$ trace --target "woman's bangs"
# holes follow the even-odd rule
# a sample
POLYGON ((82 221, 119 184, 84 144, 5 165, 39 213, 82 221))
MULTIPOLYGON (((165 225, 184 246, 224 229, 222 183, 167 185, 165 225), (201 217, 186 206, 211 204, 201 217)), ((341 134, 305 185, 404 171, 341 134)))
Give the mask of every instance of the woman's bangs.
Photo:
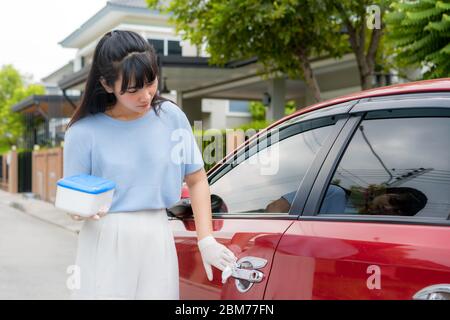
POLYGON ((131 88, 139 89, 143 88, 146 84, 154 81, 156 77, 156 73, 153 68, 152 63, 149 56, 147 52, 141 52, 139 53, 134 53, 129 56, 123 60, 122 65, 122 78, 121 93, 125 92, 131 88))

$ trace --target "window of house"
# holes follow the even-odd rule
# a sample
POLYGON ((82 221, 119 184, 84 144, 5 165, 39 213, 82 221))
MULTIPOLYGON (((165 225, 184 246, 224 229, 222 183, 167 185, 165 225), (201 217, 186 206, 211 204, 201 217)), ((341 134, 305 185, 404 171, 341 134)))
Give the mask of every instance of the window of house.
POLYGON ((152 44, 155 49, 156 53, 160 55, 176 55, 181 56, 182 54, 182 49, 179 41, 172 40, 152 39, 148 39, 149 43, 152 44))
POLYGON ((229 104, 229 112, 250 113, 249 112, 249 102, 247 101, 243 101, 231 100, 229 104))
POLYGON ((149 43, 152 44, 157 54, 164 55, 164 40, 158 39, 148 39, 149 43))
POLYGON ((176 55, 181 56, 182 54, 182 49, 180 45, 180 42, 178 41, 169 40, 168 43, 168 55, 176 55))

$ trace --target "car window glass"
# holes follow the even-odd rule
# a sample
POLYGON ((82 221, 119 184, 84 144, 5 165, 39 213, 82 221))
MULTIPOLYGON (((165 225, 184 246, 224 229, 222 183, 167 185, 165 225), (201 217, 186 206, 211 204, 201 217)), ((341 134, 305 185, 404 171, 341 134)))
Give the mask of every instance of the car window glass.
MULTIPOLYGON (((221 199, 223 204, 219 212, 225 213, 281 213, 286 214, 289 210, 301 180, 312 163, 319 150, 332 130, 332 124, 298 133, 260 150, 241 162, 234 168, 210 185, 211 194, 221 199)), ((214 210, 215 205, 213 205, 213 212, 218 212, 214 210)))
POLYGON ((343 214, 430 217, 447 219, 450 213, 450 118, 442 117, 428 117, 426 118, 404 118, 364 120, 356 131, 340 162, 324 197, 320 211, 321 214, 343 214))

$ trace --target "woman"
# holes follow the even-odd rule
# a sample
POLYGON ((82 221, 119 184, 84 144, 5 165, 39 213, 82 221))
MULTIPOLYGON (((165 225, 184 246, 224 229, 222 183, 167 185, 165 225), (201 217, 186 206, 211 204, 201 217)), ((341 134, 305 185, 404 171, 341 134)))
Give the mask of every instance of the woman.
MULTIPOLYGON (((157 57, 153 48, 145 39, 133 32, 116 30, 105 34, 96 46, 93 61, 80 107, 75 112, 66 132, 64 150, 64 177, 84 173, 109 179, 117 183, 112 204, 108 212, 101 212, 86 220, 79 235, 76 264, 80 269, 81 288, 73 292, 72 298, 87 299, 179 299, 178 261, 173 237, 165 210, 179 200, 183 178, 189 188, 196 227, 199 248, 208 280, 212 280, 212 265, 222 270, 236 262, 236 258, 230 250, 216 241, 212 235, 210 194, 203 161, 188 120, 179 107, 158 95, 158 76, 157 57)), ((72 216, 79 221, 82 217, 72 216)))

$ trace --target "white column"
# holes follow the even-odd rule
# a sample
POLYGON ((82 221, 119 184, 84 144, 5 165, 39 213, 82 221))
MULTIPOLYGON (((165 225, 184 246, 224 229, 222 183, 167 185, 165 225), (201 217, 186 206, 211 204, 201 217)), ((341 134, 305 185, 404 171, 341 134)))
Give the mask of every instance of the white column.
POLYGON ((177 94, 177 104, 181 107, 183 111, 186 115, 191 125, 194 125, 194 121, 201 121, 202 119, 202 98, 195 98, 183 99, 181 94, 177 94))
POLYGON ((271 101, 266 113, 266 119, 271 121, 280 119, 280 118, 284 117, 285 99, 286 86, 284 78, 276 78, 274 79, 270 79, 268 85, 268 92, 271 97, 271 101))

